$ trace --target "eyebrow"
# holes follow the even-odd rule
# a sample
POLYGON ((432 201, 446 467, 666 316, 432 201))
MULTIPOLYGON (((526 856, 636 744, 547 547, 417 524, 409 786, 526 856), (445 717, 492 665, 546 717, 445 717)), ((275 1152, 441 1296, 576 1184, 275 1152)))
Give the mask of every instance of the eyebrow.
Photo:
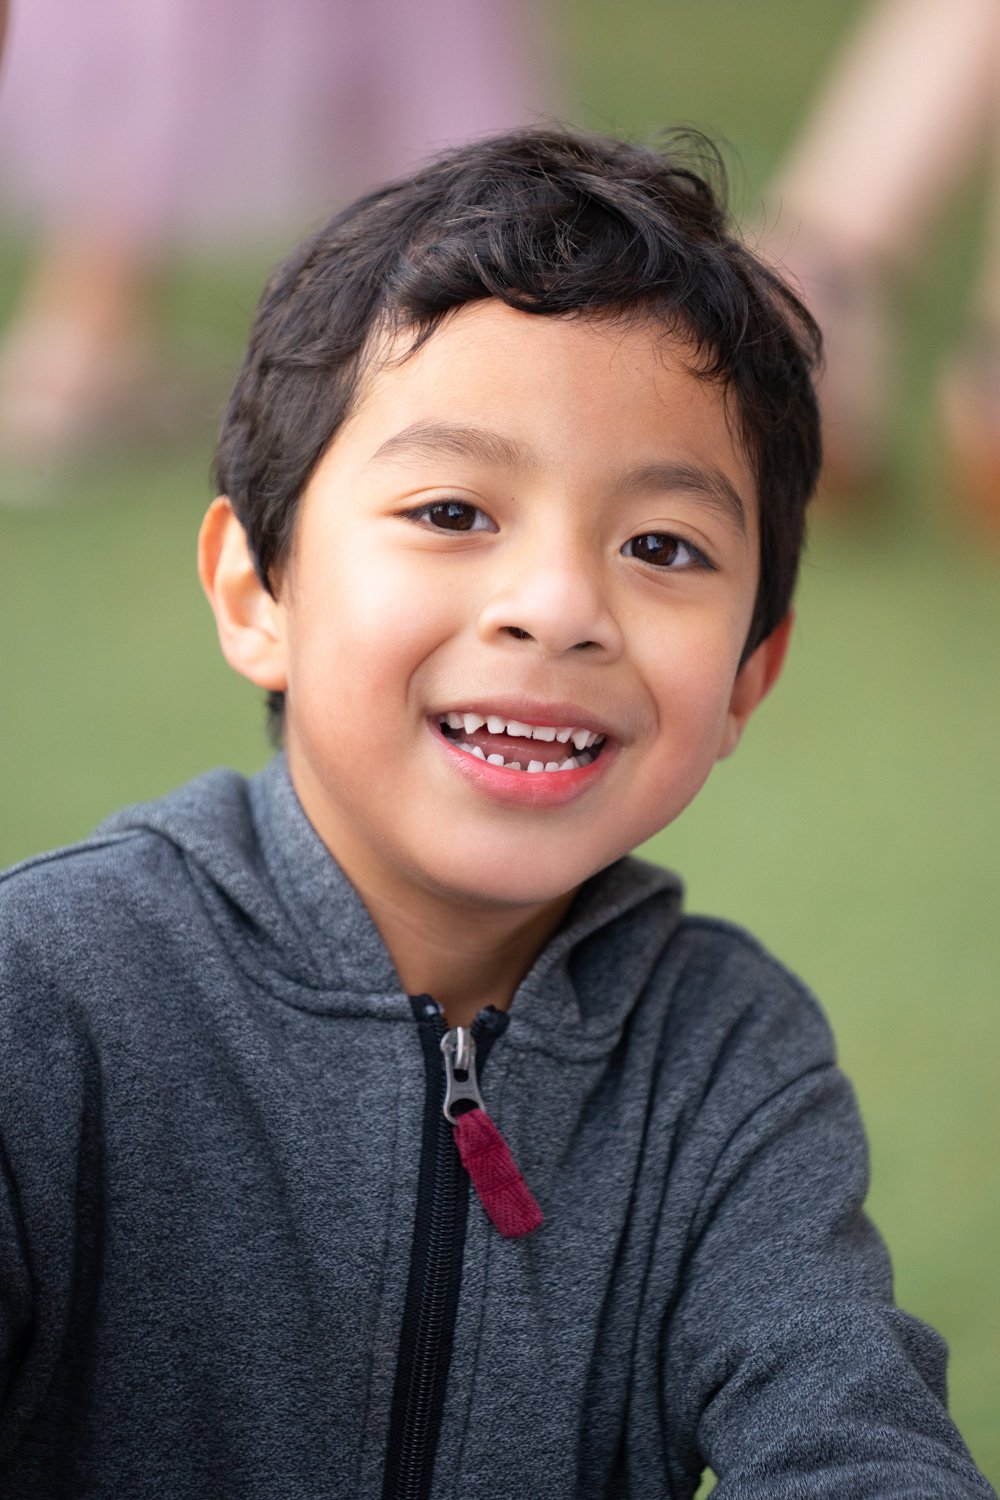
POLYGON ((530 471, 537 465, 529 449, 509 438, 487 429, 469 425, 457 425, 434 422, 416 422, 384 441, 372 456, 372 461, 406 456, 413 453, 444 454, 475 459, 493 466, 530 471))
POLYGON ((746 506, 738 491, 724 473, 714 466, 701 466, 678 461, 656 461, 628 471, 615 484, 616 495, 628 495, 658 491, 683 491, 703 500, 743 535, 747 535, 747 519, 746 506))
MULTIPOLYGON (((436 455, 441 454, 473 459, 493 466, 526 472, 537 469, 537 460, 527 447, 499 433, 473 425, 459 425, 435 422, 416 422, 387 439, 374 453, 371 461, 400 458, 414 454, 436 455)), ((725 474, 714 466, 702 466, 675 460, 663 460, 641 465, 620 475, 613 488, 615 496, 627 496, 650 492, 685 492, 705 502, 742 535, 747 535, 746 507, 739 493, 725 474)))

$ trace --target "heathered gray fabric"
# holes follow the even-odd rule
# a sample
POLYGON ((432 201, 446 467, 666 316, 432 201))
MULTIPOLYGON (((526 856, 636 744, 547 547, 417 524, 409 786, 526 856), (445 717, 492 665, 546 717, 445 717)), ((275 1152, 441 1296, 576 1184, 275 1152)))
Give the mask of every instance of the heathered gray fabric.
MULTIPOLYGON (((225 1500, 378 1500, 414 1216, 425 1077, 416 1024, 372 921, 301 813, 281 758, 253 782, 217 771, 154 805, 118 814, 89 843, 22 865, 0 882, 0 1390, 0 1492, 6 1500, 108 1497, 225 1500)), ((680 918, 677 882, 660 871, 626 859, 591 881, 521 989, 484 1073, 484 1097, 547 1216, 542 1230, 523 1241, 503 1241, 472 1199, 456 1336, 433 1492, 437 1500, 691 1496, 704 1460, 720 1474, 719 1500, 988 1496, 943 1408, 943 1347, 934 1333, 892 1308, 886 1254, 862 1213, 866 1151, 849 1087, 835 1068, 829 1032, 812 998, 747 936, 718 922, 680 918)))

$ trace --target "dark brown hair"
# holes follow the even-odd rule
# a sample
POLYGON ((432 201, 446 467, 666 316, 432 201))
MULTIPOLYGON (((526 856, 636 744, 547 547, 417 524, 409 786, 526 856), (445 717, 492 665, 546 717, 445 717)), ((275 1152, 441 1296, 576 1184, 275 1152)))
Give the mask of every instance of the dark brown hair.
MULTIPOLYGON (((443 154, 412 175, 377 190, 339 212, 277 267, 265 289, 219 436, 213 472, 219 491, 228 495, 245 529, 261 580, 272 589, 275 569, 289 553, 299 498, 320 458, 357 399, 368 346, 376 334, 412 329, 416 349, 452 310, 490 296, 534 315, 652 317, 690 343, 696 373, 721 385, 756 479, 760 514, 760 577, 747 654, 781 621, 790 606, 803 544, 805 508, 816 482, 820 463, 819 421, 812 379, 819 355, 819 333, 810 315, 782 280, 745 245, 730 222, 725 203, 725 176, 717 150, 697 132, 672 132, 654 149, 600 136, 548 129, 515 132, 481 140, 443 154)), ((281 697, 270 704, 280 723, 281 697)))

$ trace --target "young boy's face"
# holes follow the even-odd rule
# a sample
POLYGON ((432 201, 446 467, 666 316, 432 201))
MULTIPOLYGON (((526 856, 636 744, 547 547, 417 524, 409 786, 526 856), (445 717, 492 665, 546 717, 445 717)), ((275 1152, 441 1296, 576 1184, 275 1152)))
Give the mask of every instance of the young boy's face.
POLYGON ((530 316, 489 301, 462 307, 413 356, 379 364, 354 415, 335 437, 302 497, 292 554, 278 578, 276 603, 262 593, 248 616, 262 637, 247 676, 287 694, 285 740, 292 779, 311 822, 360 888, 429 893, 463 904, 520 907, 551 902, 667 824, 692 800, 718 757, 727 753, 780 665, 786 631, 780 630, 740 668, 758 584, 758 520, 754 480, 716 386, 689 373, 689 351, 655 324, 530 316))

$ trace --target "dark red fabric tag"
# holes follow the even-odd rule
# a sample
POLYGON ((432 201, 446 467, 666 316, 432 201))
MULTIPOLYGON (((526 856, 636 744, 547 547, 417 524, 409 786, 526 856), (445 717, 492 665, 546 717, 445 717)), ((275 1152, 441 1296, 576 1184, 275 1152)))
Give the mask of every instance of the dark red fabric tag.
POLYGON ((474 1108, 458 1116, 454 1126, 455 1137, 460 1156, 486 1212, 503 1237, 516 1238, 527 1234, 542 1225, 543 1216, 496 1125, 480 1108, 474 1108))

